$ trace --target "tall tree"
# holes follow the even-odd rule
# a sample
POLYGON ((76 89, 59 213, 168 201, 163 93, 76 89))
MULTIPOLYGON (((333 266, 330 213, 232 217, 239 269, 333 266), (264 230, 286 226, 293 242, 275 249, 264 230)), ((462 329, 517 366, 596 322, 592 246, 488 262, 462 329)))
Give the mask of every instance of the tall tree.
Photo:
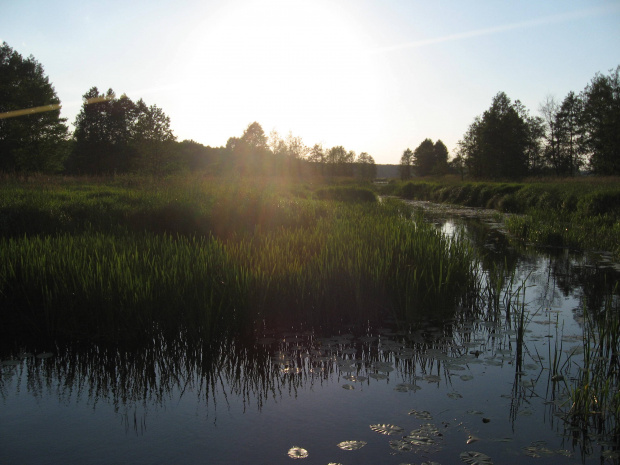
POLYGON ((571 91, 563 101, 556 115, 556 123, 558 159, 558 166, 560 174, 575 176, 583 163, 582 157, 583 149, 582 125, 583 103, 580 98, 571 91))
POLYGON ((362 180, 371 181, 376 178, 377 170, 374 158, 366 152, 363 152, 358 155, 356 162, 358 175, 362 180))
POLYGON ((75 121, 74 146, 69 166, 70 170, 77 173, 96 174, 106 174, 129 171, 134 161, 136 153, 133 144, 134 127, 138 112, 136 105, 130 98, 125 95, 117 98, 113 90, 109 89, 106 94, 100 94, 97 87, 93 87, 83 95, 83 106, 75 121))
POLYGON ((607 76, 598 73, 583 92, 583 103, 582 126, 584 131, 582 145, 585 151, 590 155, 590 167, 595 174, 620 175, 620 65, 615 70, 611 70, 607 76))
POLYGON ((137 115, 133 130, 133 144, 137 152, 137 163, 139 170, 152 174, 160 175, 172 169, 172 158, 174 145, 172 144, 176 139, 170 127, 170 119, 163 111, 163 110, 155 105, 147 106, 142 99, 136 103, 137 115))
POLYGON ((45 171, 52 172, 61 170, 66 157, 68 133, 64 118, 60 118, 60 101, 43 68, 32 56, 25 59, 4 41, 0 47, 0 170, 24 172, 45 171))
POLYGON ((325 174, 326 155, 324 150, 321 144, 315 144, 310 150, 307 160, 318 168, 314 171, 316 171, 323 175, 325 174))
POLYGON ((513 104, 504 92, 500 92, 493 99, 491 107, 483 113, 482 117, 477 117, 459 143, 461 153, 465 158, 469 174, 475 177, 484 178, 519 178, 527 175, 531 162, 538 152, 539 144, 542 128, 541 120, 534 118, 529 118, 523 106, 517 101, 513 104))
POLYGON ((539 112, 543 115, 544 125, 544 134, 543 134, 545 145, 543 153, 546 164, 552 168, 557 176, 562 174, 562 165, 560 159, 560 152, 558 134, 558 127, 557 116, 560 106, 555 97, 548 95, 543 103, 539 107, 539 112))
POLYGON ((403 153, 400 160, 399 168, 399 172, 401 180, 406 180, 411 179, 412 175, 413 153, 408 147, 403 153))
POLYGON ((261 125, 257 122, 252 122, 254 123, 249 124, 241 137, 241 141, 243 141, 250 149, 252 151, 256 153, 261 152, 263 153, 269 149, 268 144, 268 140, 261 125))
POLYGON ((426 138, 414 151, 413 154, 413 164, 415 172, 418 176, 426 176, 431 174, 436 161, 434 145, 431 139, 426 138))
POLYGON ((355 157, 355 152, 347 152, 343 146, 337 146, 330 149, 329 150, 326 157, 327 169, 328 174, 342 176, 351 176, 353 173, 353 164, 355 157))
POLYGON ((442 175, 448 173, 448 162, 449 152, 447 148, 443 142, 440 139, 435 142, 433 149, 434 153, 434 165, 432 169, 433 174, 442 175))

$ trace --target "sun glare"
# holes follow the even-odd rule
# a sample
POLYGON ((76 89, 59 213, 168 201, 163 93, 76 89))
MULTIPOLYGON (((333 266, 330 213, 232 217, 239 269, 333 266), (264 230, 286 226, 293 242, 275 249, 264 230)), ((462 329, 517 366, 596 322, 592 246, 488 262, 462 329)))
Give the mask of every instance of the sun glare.
MULTIPOLYGON (((273 0, 231 5, 208 17, 197 30, 190 32, 185 52, 183 76, 179 76, 188 92, 184 105, 187 118, 210 118, 201 127, 220 126, 223 134, 234 135, 250 122, 256 120, 262 124, 267 133, 274 128, 284 134, 290 130, 301 135, 307 144, 323 141, 329 144, 347 145, 347 132, 364 133, 364 115, 376 115, 382 90, 376 75, 375 56, 366 52, 370 47, 359 26, 334 5, 327 2, 305 2, 273 0)), ((192 124, 189 120, 179 125, 192 124)))

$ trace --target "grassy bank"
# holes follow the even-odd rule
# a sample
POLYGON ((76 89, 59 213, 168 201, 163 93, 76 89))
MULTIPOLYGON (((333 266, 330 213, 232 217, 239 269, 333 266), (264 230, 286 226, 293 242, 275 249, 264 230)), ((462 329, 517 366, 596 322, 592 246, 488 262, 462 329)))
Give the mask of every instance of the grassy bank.
POLYGON ((620 178, 580 178, 561 180, 536 180, 520 183, 478 182, 462 182, 454 180, 398 182, 385 187, 383 193, 399 196, 403 198, 444 202, 468 206, 495 209, 502 212, 520 214, 507 218, 506 225, 512 234, 524 240, 543 245, 564 246, 583 249, 607 250, 613 252, 616 258, 620 258, 620 178))
POLYGON ((131 339, 159 334, 175 337, 181 334, 205 336, 224 330, 249 331, 264 324, 286 326, 305 324, 315 327, 352 322, 363 323, 390 315, 401 320, 414 321, 451 310, 471 296, 479 285, 474 254, 467 245, 442 237, 431 226, 415 221, 412 211, 395 201, 378 203, 370 190, 355 185, 334 190, 325 186, 291 184, 279 179, 211 179, 188 177, 162 180, 126 178, 92 180, 60 179, 5 182, 0 189, 0 316, 6 336, 15 334, 105 340, 131 339))

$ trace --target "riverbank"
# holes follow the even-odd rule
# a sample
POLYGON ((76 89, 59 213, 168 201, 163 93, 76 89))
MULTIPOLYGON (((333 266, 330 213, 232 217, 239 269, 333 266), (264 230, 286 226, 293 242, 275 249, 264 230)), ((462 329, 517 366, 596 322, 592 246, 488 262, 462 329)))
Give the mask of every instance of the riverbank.
POLYGON ((520 213, 505 219, 506 227, 512 235, 526 242, 584 250, 603 250, 611 252, 616 260, 620 258, 620 178, 580 178, 579 179, 545 180, 517 183, 487 182, 464 182, 452 179, 421 181, 395 182, 379 187, 380 193, 398 196, 405 199, 423 200, 492 209, 506 213, 520 213))

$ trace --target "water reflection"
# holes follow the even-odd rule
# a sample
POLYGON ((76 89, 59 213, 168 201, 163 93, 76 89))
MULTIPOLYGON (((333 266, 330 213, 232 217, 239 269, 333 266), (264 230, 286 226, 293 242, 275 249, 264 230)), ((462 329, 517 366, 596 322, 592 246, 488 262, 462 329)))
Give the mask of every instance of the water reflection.
MULTIPOLYGON (((483 275, 489 279, 488 291, 472 309, 459 309, 449 321, 422 321, 405 328, 387 320, 382 328, 342 328, 335 332, 265 330, 251 338, 224 336, 206 341, 151 341, 151 345, 135 347, 61 345, 4 350, 0 390, 3 423, 0 438, 0 462, 22 462, 28 445, 16 446, 25 431, 38 436, 54 425, 42 424, 39 411, 26 401, 33 397, 39 406, 55 402, 73 410, 105 410, 108 405, 125 430, 141 438, 125 445, 121 452, 99 450, 100 460, 111 462, 123 461, 122 453, 135 454, 145 438, 157 438, 150 444, 154 457, 133 456, 133 462, 156 462, 170 454, 176 463, 206 461, 210 463, 251 462, 259 457, 266 462, 286 462, 290 451, 306 450, 312 460, 348 463, 355 453, 358 462, 392 463, 428 461, 455 463, 464 452, 469 457, 489 456, 497 463, 518 461, 527 456, 542 459, 537 463, 592 463, 607 459, 617 461, 618 436, 604 431, 588 434, 570 421, 570 391, 583 360, 584 307, 593 315, 600 311, 617 277, 612 269, 589 265, 587 260, 563 250, 536 251, 523 245, 512 244, 496 229, 477 219, 461 222, 437 220, 443 230, 466 235, 486 253, 481 263, 483 275), (240 440, 248 454, 240 457, 240 440)), ((84 422, 74 424, 69 435, 81 436, 84 422)), ((68 452, 60 458, 68 462, 80 460, 68 452)), ((86 462, 94 458, 84 451, 86 462)))

